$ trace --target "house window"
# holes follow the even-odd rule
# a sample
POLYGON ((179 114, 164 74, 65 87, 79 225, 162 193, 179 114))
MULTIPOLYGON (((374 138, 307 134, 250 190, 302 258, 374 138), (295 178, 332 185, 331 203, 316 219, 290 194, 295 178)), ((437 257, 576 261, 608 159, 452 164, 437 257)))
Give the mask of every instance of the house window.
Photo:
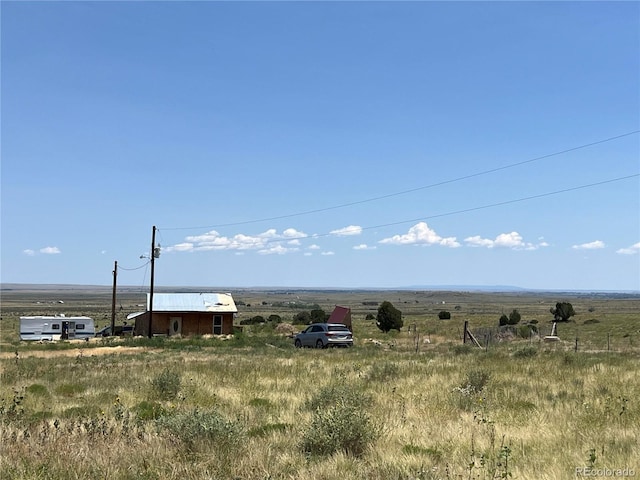
POLYGON ((213 334, 219 335, 222 334, 222 316, 220 315, 214 315, 213 326, 213 334))
POLYGON ((60 324, 52 324, 52 330, 60 330, 60 324))
POLYGON ((76 324, 75 329, 78 330, 83 330, 85 329, 85 325, 83 324, 76 324))

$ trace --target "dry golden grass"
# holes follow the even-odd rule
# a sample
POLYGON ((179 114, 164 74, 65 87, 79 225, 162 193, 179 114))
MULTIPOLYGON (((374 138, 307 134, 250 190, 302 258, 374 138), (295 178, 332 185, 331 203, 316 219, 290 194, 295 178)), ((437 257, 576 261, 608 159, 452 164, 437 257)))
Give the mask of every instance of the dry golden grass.
MULTIPOLYGON (((226 343, 215 339, 97 341, 81 345, 24 345, 3 334, 16 320, 4 316, 1 325, 3 350, 0 359, 0 479, 104 478, 109 479, 380 479, 576 479, 575 467, 628 468, 640 475, 640 392, 637 332, 640 320, 627 301, 609 305, 597 299, 595 314, 582 308, 580 320, 562 327, 564 341, 554 344, 525 340, 492 344, 488 350, 462 347, 459 340, 465 315, 477 326, 493 325, 501 308, 513 305, 514 298, 449 295, 445 302, 461 306, 459 318, 440 322, 436 316, 443 294, 415 294, 397 306, 408 311, 404 326, 416 325, 419 335, 405 330, 384 335, 364 315, 370 307, 364 305, 354 313, 356 345, 352 350, 294 350, 290 340, 267 327, 257 327, 226 343), (338 451, 330 455, 307 455, 300 444, 315 414, 308 402, 338 385, 362 399, 361 406, 382 433, 360 457, 338 451), (229 450, 189 423, 171 435, 153 418, 179 418, 197 411, 219 416, 239 427, 240 443, 229 450), (180 380, 177 395, 162 397, 153 383, 163 374, 180 380), (609 353, 601 340, 608 330, 617 340, 609 353), (575 333, 588 351, 573 352, 575 333), (591 315, 599 317, 601 323, 583 324, 591 315)), ((542 318, 550 300, 545 298, 521 307, 524 314, 542 318)), ((253 293, 261 315, 287 311, 288 307, 263 305, 253 293)), ((306 302, 346 303, 316 294, 306 302)), ((351 297, 370 300, 371 294, 351 297)))
POLYGON ((596 456, 595 466, 638 469, 640 459, 638 357, 631 355, 599 355, 541 351, 533 358, 514 358, 507 349, 487 352, 477 351, 461 355, 391 351, 368 347, 331 351, 262 348, 191 351, 172 350, 152 355, 145 353, 122 356, 111 353, 103 356, 3 359, 2 478, 85 478, 96 474, 102 478, 284 478, 317 479, 360 478, 496 478, 509 472, 515 479, 574 478, 574 468, 586 466, 592 449, 596 456), (308 457, 299 448, 300 439, 313 414, 304 404, 325 387, 337 384, 348 385, 371 396, 371 403, 362 406, 382 428, 382 435, 362 457, 355 458, 340 452, 330 456, 308 457), (201 448, 189 453, 155 428, 152 420, 137 419, 140 404, 146 401, 160 403, 168 415, 196 408, 221 412, 227 418, 239 421, 246 433, 262 427, 264 433, 246 436, 242 447, 221 459, 214 446, 203 440, 201 448), (180 373, 181 385, 177 398, 162 401, 155 398, 150 385, 152 379, 166 368, 180 373), (465 393, 463 386, 470 370, 486 371, 490 379, 480 392, 465 393), (500 464, 501 447, 509 448, 508 465, 500 464), (16 391, 25 396, 12 412, 16 391), (281 425, 269 431, 267 425, 281 425))

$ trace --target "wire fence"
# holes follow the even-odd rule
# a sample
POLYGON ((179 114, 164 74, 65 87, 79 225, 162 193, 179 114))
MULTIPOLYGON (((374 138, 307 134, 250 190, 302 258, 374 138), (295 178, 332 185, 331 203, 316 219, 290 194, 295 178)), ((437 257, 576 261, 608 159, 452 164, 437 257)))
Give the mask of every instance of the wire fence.
POLYGON ((487 349, 500 344, 517 340, 526 341, 531 345, 542 345, 564 349, 572 349, 576 351, 587 351, 600 352, 604 351, 625 352, 638 349, 640 345, 640 334, 628 333, 616 333, 608 332, 583 334, 575 333, 575 328, 562 328, 567 326, 562 324, 554 330, 553 324, 533 325, 528 324, 524 325, 510 325, 495 327, 478 327, 469 330, 478 342, 480 347, 487 349))

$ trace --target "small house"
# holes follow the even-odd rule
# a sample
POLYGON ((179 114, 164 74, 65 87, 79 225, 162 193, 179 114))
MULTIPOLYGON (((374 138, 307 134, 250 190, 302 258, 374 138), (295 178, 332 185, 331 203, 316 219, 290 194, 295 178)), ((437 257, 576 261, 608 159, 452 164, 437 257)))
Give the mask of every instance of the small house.
POLYGON ((335 307, 329 318, 328 323, 336 323, 343 324, 349 328, 349 330, 353 331, 352 326, 351 312, 350 308, 341 306, 335 306, 335 307))
POLYGON ((230 293, 153 293, 153 308, 150 309, 150 294, 147 294, 147 306, 146 311, 127 316, 128 320, 135 320, 134 335, 149 336, 150 330, 152 335, 180 335, 184 336, 214 334, 212 335, 232 334, 234 330, 233 323, 238 310, 230 293), (149 317, 150 310, 152 310, 152 318, 149 317))

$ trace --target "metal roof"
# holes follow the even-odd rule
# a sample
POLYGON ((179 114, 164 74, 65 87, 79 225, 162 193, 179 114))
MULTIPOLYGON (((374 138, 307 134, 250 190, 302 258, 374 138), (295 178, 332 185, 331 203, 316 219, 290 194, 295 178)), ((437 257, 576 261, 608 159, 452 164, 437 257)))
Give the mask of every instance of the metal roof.
MULTIPOLYGON (((203 312, 236 313, 237 308, 231 294, 213 293, 154 293, 153 300, 153 308, 154 312, 203 312)), ((147 312, 149 309, 150 294, 147 294, 147 312)))

